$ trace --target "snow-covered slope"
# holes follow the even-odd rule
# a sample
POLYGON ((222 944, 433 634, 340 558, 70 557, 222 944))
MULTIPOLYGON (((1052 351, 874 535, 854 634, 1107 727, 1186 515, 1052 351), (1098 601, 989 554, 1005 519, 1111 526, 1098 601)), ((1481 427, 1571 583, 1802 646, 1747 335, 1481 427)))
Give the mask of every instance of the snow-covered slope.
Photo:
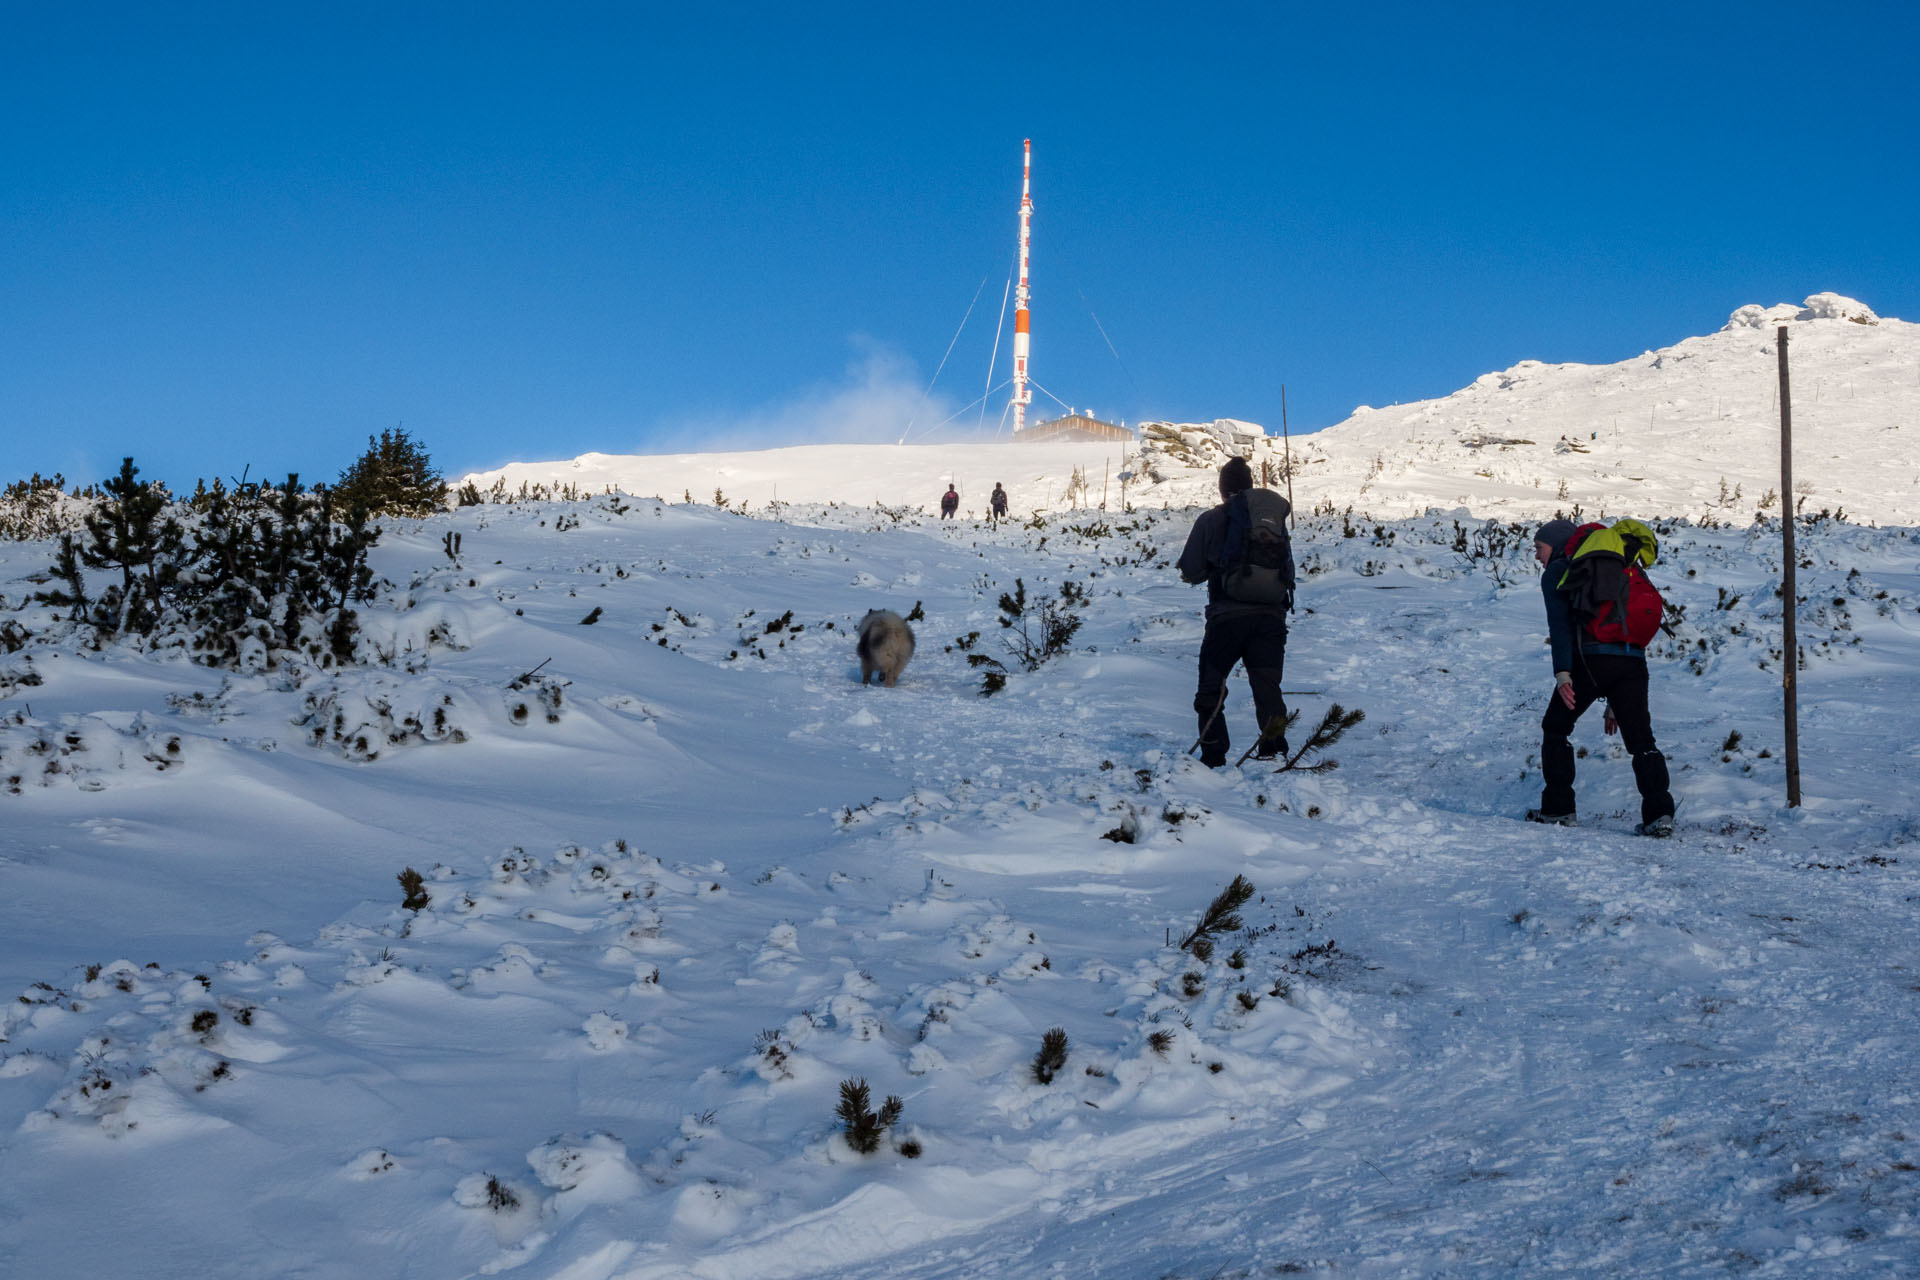
MULTIPOLYGON (((375 556, 386 585, 362 615, 380 662, 344 670, 222 675, 167 656, 82 649, 24 595, 52 546, 0 542, 0 609, 33 634, 0 663, 0 1275, 38 1280, 511 1275, 561 1278, 1585 1275, 1909 1275, 1920 1269, 1920 1090, 1916 1090, 1914 691, 1920 684, 1920 544, 1913 533, 1813 521, 1802 528, 1804 809, 1782 807, 1777 529, 1671 528, 1657 577, 1684 615, 1659 650, 1653 705, 1682 808, 1674 841, 1630 835, 1631 769, 1592 715, 1579 731, 1582 827, 1534 828, 1516 818, 1537 796, 1536 721, 1551 684, 1525 530, 1442 517, 1381 523, 1309 517, 1297 532, 1303 587, 1286 672, 1304 731, 1335 703, 1367 712, 1322 774, 1200 770, 1188 756, 1199 595, 1169 572, 1191 513, 1059 517, 999 529, 847 507, 790 508, 776 521, 701 506, 618 500, 471 508, 389 531, 375 556), (871 606, 916 607, 920 648, 898 689, 859 688, 849 628, 871 606), (1071 652, 1021 671, 995 603, 1019 581, 1031 602, 1081 598, 1071 652), (905 1104, 878 1152, 855 1153, 834 1118, 843 1080, 905 1104), (1210 948, 1178 945, 1236 874, 1257 890, 1210 948), (1070 1042, 1051 1084, 1031 1066, 1052 1027, 1070 1042), (983 699, 978 655, 1014 667, 1003 692, 983 699), (397 874, 421 871, 428 902, 405 907, 397 874)), ((1237 681, 1227 713, 1243 745, 1251 716, 1237 681)))
POLYGON ((1820 293, 1801 307, 1741 307, 1722 330, 1605 367, 1525 361, 1442 398, 1378 410, 1363 408, 1342 423, 1299 441, 1296 492, 1303 506, 1324 502, 1387 517, 1463 505, 1478 514, 1530 519, 1578 504, 1589 513, 1680 515, 1747 521, 1760 509, 1779 513, 1779 412, 1776 334, 1782 324, 1789 331, 1796 509, 1843 510, 1851 519, 1887 524, 1920 524, 1920 326, 1879 316, 1853 300, 1820 293))
POLYGON ((1064 507, 1078 469, 1087 489, 1072 505, 1099 505, 1104 490, 1110 507, 1119 507, 1126 452, 1119 445, 1082 443, 1012 444, 1004 441, 913 445, 813 445, 752 451, 651 455, 587 454, 569 461, 517 463, 460 478, 455 487, 470 482, 483 492, 519 494, 523 485, 556 490, 569 486, 588 496, 606 491, 713 504, 717 495, 734 509, 762 510, 775 503, 908 507, 933 512, 950 482, 962 493, 961 514, 984 516, 994 483, 1002 483, 1018 516, 1064 507))
MULTIPOLYGON (((1863 303, 1819 293, 1802 306, 1740 307, 1724 329, 1613 365, 1520 363, 1440 399, 1361 411, 1334 427, 1293 440, 1295 504, 1386 518, 1463 506, 1476 515, 1529 520, 1578 506, 1586 513, 1748 521, 1759 511, 1780 513, 1777 326, 1790 330, 1797 510, 1839 510, 1858 522, 1920 524, 1920 325, 1875 316, 1863 303)), ((1194 429, 1192 449, 1149 440, 1145 452, 1106 445, 1019 445, 1001 442, 908 446, 817 446, 730 453, 620 456, 591 454, 570 461, 518 463, 461 479, 514 492, 527 483, 711 502, 716 488, 730 501, 883 504, 933 509, 948 481, 958 482, 965 512, 981 514, 993 482, 1005 482, 1017 515, 1062 508, 1076 467, 1089 483, 1074 505, 1121 507, 1121 472, 1132 473, 1124 497, 1132 506, 1162 508, 1214 501, 1212 468, 1227 455, 1194 429)), ((1282 444, 1269 436, 1261 453, 1278 468, 1282 444)))

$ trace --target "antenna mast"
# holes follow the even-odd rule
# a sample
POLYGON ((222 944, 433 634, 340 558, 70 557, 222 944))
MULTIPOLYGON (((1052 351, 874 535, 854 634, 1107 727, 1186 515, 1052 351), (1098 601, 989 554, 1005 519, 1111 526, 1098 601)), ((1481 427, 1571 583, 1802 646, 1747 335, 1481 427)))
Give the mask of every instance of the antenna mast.
POLYGON ((1013 346, 1012 405, 1015 436, 1024 429, 1026 407, 1031 403, 1032 393, 1028 386, 1028 367, 1030 338, 1029 283, 1030 220, 1033 207, 1030 192, 1031 162, 1031 139, 1024 141, 1024 157, 1022 195, 1019 215, 1018 278, 1013 346))

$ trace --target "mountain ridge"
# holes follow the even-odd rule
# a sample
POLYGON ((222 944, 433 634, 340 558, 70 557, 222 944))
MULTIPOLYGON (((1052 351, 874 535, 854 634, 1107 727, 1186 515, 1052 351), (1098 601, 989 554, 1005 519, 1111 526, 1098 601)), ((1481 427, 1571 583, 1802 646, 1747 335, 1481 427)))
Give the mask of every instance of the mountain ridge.
MULTIPOLYGON (((1744 521, 1780 512, 1777 329, 1789 332, 1797 511, 1833 511, 1863 523, 1920 524, 1920 325, 1880 316, 1854 299, 1820 292, 1801 305, 1742 305, 1723 328, 1608 365, 1520 361, 1440 397, 1378 409, 1364 405, 1340 423, 1285 443, 1270 434, 1250 451, 1278 487, 1290 456, 1296 505, 1387 518, 1462 507, 1477 516, 1528 519, 1568 510, 1744 521)), ((877 504, 932 508, 948 482, 960 487, 963 514, 982 515, 992 483, 1005 483, 1016 514, 1073 507, 1206 505, 1215 500, 1213 473, 1228 451, 1212 427, 1151 423, 1158 428, 1129 450, 1106 444, 1017 444, 1005 441, 904 445, 798 445, 747 451, 622 455, 592 452, 569 460, 515 463, 462 476, 455 483, 510 496, 524 485, 702 501, 877 504)))

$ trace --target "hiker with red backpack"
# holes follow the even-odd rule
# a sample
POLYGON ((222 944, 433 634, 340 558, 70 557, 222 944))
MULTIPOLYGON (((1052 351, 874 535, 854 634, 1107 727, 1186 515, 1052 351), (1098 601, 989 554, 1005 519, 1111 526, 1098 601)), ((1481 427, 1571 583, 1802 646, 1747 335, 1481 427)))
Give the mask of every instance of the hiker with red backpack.
POLYGON ((1605 731, 1619 733, 1630 754, 1642 805, 1638 834, 1663 838, 1672 832, 1675 809, 1665 757, 1657 747, 1651 725, 1646 647, 1658 631, 1663 611, 1662 600, 1643 570, 1657 558, 1657 538, 1650 528, 1636 520, 1578 526, 1563 518, 1543 523, 1535 538, 1536 559, 1543 567, 1541 589, 1545 602, 1556 687, 1542 720, 1541 760, 1544 783, 1540 806, 1527 812, 1528 821, 1571 826, 1576 824, 1575 754, 1568 737, 1582 713, 1596 700, 1606 699, 1605 731))
POLYGON ((1263 760, 1286 755, 1286 713, 1281 688, 1287 633, 1286 615, 1292 608, 1295 573, 1287 524, 1290 506, 1279 494, 1253 486, 1251 468, 1245 459, 1234 457, 1221 467, 1218 483, 1222 504, 1199 515, 1177 566, 1185 583, 1207 583, 1208 596, 1194 708, 1199 718, 1201 762, 1209 768, 1224 767, 1230 743, 1225 717, 1226 681, 1235 664, 1244 661, 1253 696, 1259 735, 1253 755, 1263 760))

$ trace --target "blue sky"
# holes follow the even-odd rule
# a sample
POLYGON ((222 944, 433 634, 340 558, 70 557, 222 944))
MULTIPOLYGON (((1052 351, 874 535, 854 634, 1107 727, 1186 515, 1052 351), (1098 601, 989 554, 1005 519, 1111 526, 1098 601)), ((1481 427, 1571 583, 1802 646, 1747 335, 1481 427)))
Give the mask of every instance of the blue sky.
POLYGON ((931 435, 928 428, 981 394, 1014 247, 1021 139, 1035 139, 1034 378, 1061 400, 1117 419, 1242 417, 1278 427, 1282 384, 1296 429, 1330 425, 1354 407, 1436 396, 1523 358, 1608 362, 1719 327, 1733 308, 1836 289, 1889 314, 1920 319, 1920 114, 1910 80, 1920 23, 1910 5, 1374 5, 977 5, 29 4, 0 0, 0 481, 38 471, 96 480, 127 453, 174 485, 241 471, 331 479, 381 428, 405 425, 450 474, 512 460, 851 438, 949 439, 980 421, 978 408, 931 435), (979 301, 927 403, 918 401, 978 289, 979 301))

